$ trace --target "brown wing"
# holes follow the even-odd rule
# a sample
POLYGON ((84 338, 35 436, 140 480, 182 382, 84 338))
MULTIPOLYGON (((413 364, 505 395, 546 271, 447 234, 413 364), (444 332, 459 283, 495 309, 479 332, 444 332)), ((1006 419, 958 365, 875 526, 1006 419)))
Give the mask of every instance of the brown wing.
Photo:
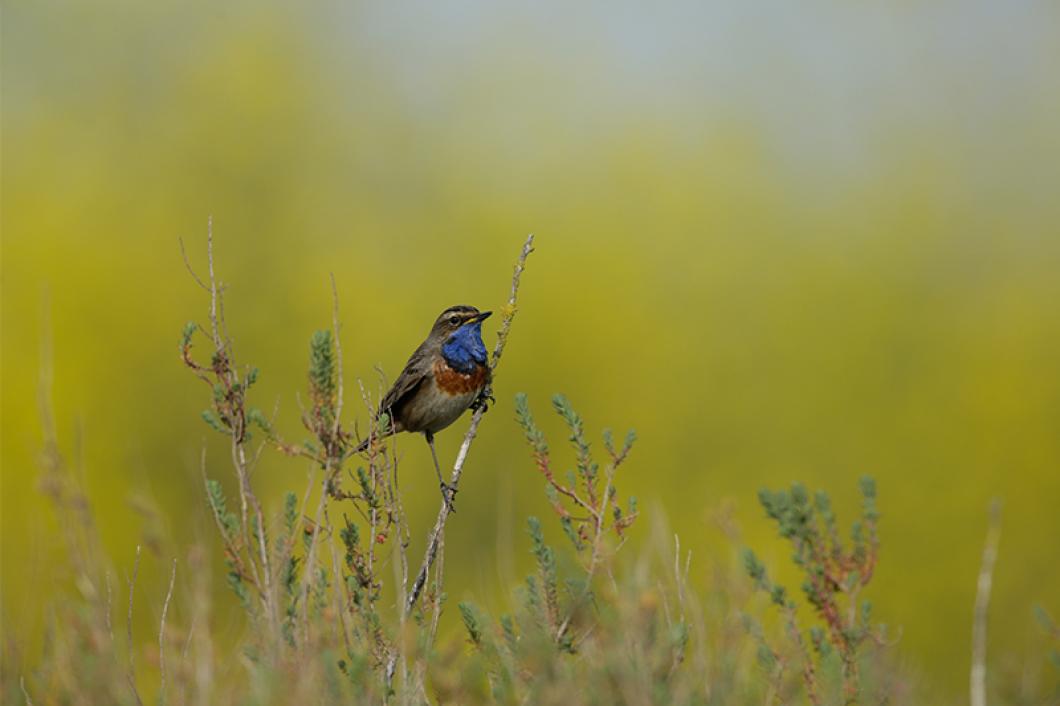
POLYGON ((431 363, 431 356, 424 350, 426 345, 421 345, 411 356, 402 372, 398 377, 394 384, 384 397, 380 406, 380 412, 388 412, 393 422, 400 420, 402 407, 428 376, 431 363))

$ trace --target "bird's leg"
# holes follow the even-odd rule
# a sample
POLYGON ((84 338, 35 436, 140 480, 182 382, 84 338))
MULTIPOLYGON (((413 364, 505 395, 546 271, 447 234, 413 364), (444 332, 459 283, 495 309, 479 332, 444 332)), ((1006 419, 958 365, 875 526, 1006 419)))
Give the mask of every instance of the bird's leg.
POLYGON ((455 499, 456 489, 445 482, 442 476, 434 444, 434 435, 430 432, 423 432, 429 446, 439 482, 443 500, 446 504, 450 512, 456 512, 453 503, 455 499))

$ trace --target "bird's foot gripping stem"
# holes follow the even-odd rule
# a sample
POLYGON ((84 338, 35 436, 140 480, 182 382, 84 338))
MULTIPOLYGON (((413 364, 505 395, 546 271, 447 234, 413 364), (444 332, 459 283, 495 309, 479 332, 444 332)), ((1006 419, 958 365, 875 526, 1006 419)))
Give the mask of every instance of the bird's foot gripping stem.
POLYGON ((492 393, 491 387, 486 386, 479 394, 470 405, 470 409, 477 412, 480 408, 484 412, 488 410, 490 404, 495 403, 495 399, 492 393))
POLYGON ((455 506, 454 504, 457 491, 457 488, 444 482, 440 482, 440 488, 443 500, 450 513, 455 513, 455 506))

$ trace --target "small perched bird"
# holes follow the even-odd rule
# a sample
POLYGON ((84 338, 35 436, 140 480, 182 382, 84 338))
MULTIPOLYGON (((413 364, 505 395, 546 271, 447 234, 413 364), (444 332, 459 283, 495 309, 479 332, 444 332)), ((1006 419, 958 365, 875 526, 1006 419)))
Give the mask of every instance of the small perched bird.
MULTIPOLYGON (((443 497, 451 510, 456 490, 442 479, 434 444, 434 435, 456 421, 466 410, 484 405, 490 398, 491 375, 486 349, 481 336, 481 323, 492 314, 471 306, 460 305, 447 308, 436 320, 427 338, 413 353, 393 385, 384 397, 378 414, 387 414, 390 421, 387 427, 388 435, 404 431, 423 433, 430 448, 443 497)), ((371 439, 365 439, 357 449, 362 452, 369 444, 371 439)))

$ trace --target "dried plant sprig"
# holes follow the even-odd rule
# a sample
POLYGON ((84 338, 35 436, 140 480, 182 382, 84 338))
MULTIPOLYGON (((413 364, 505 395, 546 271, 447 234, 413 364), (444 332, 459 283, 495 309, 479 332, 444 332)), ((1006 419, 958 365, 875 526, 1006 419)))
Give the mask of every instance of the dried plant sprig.
POLYGON ((582 419, 564 395, 554 395, 551 405, 569 428, 569 439, 575 452, 576 469, 566 483, 559 481, 554 474, 549 446, 530 409, 527 396, 521 392, 515 399, 516 418, 523 430, 536 466, 546 480, 545 493, 565 533, 581 560, 586 575, 576 581, 580 587, 570 608, 561 615, 557 606, 554 565, 550 559, 552 550, 544 545, 538 520, 531 517, 530 532, 539 569, 538 579, 528 582, 528 591, 555 640, 563 649, 574 650, 574 641, 568 631, 579 609, 592 594, 592 581, 601 564, 606 562, 605 537, 612 532, 620 545, 624 540, 624 533, 637 518, 636 499, 631 496, 626 510, 622 508, 614 482, 615 474, 627 457, 636 439, 635 431, 629 430, 621 449, 616 450, 610 430, 603 431, 604 445, 610 459, 604 471, 602 489, 599 463, 595 462, 582 419))
POLYGON ((210 294, 208 334, 212 348, 209 364, 199 364, 191 355, 194 333, 201 328, 190 323, 183 328, 180 350, 182 363, 212 389, 212 406, 202 414, 208 425, 229 437, 232 462, 238 481, 240 508, 239 542, 229 545, 242 555, 241 565, 258 590, 265 618, 275 634, 278 624, 272 570, 262 507, 250 484, 251 461, 245 448, 250 439, 246 393, 258 377, 257 369, 249 368, 242 377, 235 361, 233 343, 228 335, 224 314, 224 285, 216 278, 213 247, 212 217, 208 220, 207 243, 208 279, 197 276, 184 252, 185 265, 196 283, 210 294))
MULTIPOLYGON (((816 667, 800 630, 796 616, 797 610, 796 604, 788 595, 784 587, 771 581, 764 566, 750 549, 744 552, 745 569, 753 581, 755 588, 769 595, 771 601, 783 614, 785 630, 800 659, 803 682, 809 701, 816 706, 822 703, 819 693, 819 687, 816 667)), ((775 685, 779 683, 784 664, 779 654, 770 647, 759 629, 751 631, 759 645, 759 662, 770 673, 775 685), (772 674, 774 662, 778 670, 776 674, 772 674)), ((814 644, 820 649, 820 639, 814 639, 814 644)))
MULTIPOLYGON (((842 663, 844 697, 847 703, 854 703, 860 695, 859 657, 862 645, 868 640, 880 645, 884 640, 882 629, 870 625, 871 603, 859 600, 860 591, 869 583, 873 575, 878 553, 876 486, 872 478, 863 477, 859 484, 862 495, 862 510, 860 519, 852 524, 849 547, 842 542, 828 495, 822 491, 812 498, 803 485, 794 484, 789 491, 760 491, 759 500, 768 517, 775 521, 779 535, 790 542, 794 550, 793 561, 803 574, 802 591, 824 626, 811 628, 810 640, 820 658, 826 658, 834 649, 842 663)), ((797 606, 784 587, 770 580, 763 565, 750 549, 744 553, 745 568, 756 588, 769 595, 771 600, 783 613, 788 636, 803 660, 803 679, 808 697, 814 703, 820 703, 819 691, 813 658, 796 620, 797 606)))
POLYGON ((619 539, 637 517, 636 498, 630 497, 627 508, 623 511, 614 484, 615 473, 628 457, 636 438, 634 430, 628 432, 622 448, 616 451, 610 430, 603 431, 604 445, 611 459, 603 472, 604 486, 601 493, 599 465, 593 458, 590 444, 585 435, 583 422, 566 397, 557 394, 552 401, 553 407, 569 428, 571 442, 576 454, 577 471, 574 482, 562 483, 554 475, 549 447, 530 410, 527 396, 521 392, 515 398, 516 418, 523 429, 537 467, 546 480, 546 493, 568 536, 579 553, 584 549, 593 548, 589 563, 599 560, 600 540, 605 532, 613 531, 619 539), (565 498, 574 506, 568 509, 561 499, 565 498))

